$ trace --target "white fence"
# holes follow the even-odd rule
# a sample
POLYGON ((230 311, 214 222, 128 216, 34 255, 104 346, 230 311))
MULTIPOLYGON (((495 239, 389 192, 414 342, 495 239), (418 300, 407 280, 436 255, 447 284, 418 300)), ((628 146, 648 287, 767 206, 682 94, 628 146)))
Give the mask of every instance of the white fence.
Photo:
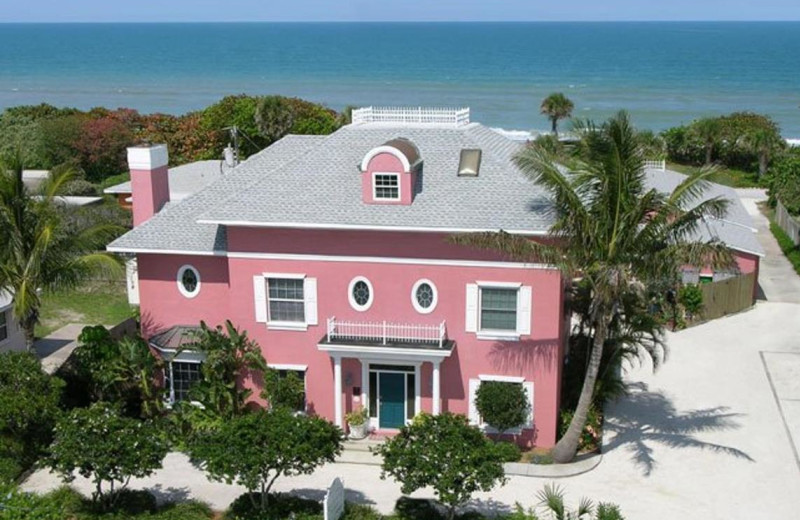
POLYGON ((438 325, 403 324, 386 322, 357 322, 339 321, 332 317, 327 319, 327 341, 346 340, 377 341, 385 345, 390 342, 411 343, 432 343, 442 347, 446 337, 446 325, 444 320, 438 325))
POLYGON ((429 124, 462 126, 470 123, 470 108, 418 107, 366 107, 352 110, 352 120, 353 124, 362 123, 379 122, 409 124, 429 124))
POLYGON ((795 245, 800 245, 800 220, 792 216, 786 209, 780 201, 777 201, 775 216, 777 222, 779 226, 792 240, 795 245))
POLYGON ((335 478, 326 492, 323 502, 324 520, 337 520, 343 515, 345 507, 345 491, 343 482, 339 477, 335 478))
POLYGON ((664 171, 666 170, 666 160, 645 160, 644 163, 644 168, 647 169, 657 170, 664 171))

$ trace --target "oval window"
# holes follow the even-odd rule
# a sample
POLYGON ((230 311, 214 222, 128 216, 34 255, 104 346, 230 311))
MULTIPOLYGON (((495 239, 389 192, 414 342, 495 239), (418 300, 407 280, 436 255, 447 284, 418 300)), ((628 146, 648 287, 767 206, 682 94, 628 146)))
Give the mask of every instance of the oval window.
POLYGON ((177 277, 177 282, 178 288, 182 295, 188 298, 193 298, 199 293, 201 284, 199 272, 194 267, 186 264, 179 269, 177 277))
POLYGON ((413 307, 420 313, 427 314, 434 310, 438 301, 438 294, 435 285, 429 280, 420 280, 413 286, 411 295, 413 307))
POLYGON ((357 277, 352 280, 349 287, 349 300, 351 305, 355 310, 362 311, 369 309, 373 300, 373 291, 370 281, 362 277, 357 277))

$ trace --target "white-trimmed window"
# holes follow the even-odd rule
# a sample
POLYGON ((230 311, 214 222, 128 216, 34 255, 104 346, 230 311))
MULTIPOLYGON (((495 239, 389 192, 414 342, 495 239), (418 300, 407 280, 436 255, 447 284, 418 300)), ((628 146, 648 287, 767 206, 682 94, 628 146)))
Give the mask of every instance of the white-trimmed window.
POLYGON ((170 405, 180 401, 187 400, 189 396, 189 391, 194 384, 202 379, 201 365, 201 361, 171 360, 165 370, 165 387, 168 393, 168 398, 170 405))
POLYGON ((359 276, 351 280, 348 289, 348 297, 351 307, 356 310, 362 312, 368 310, 372 305, 374 298, 374 291, 371 283, 367 278, 359 276))
POLYGON ((510 376, 488 375, 479 375, 478 378, 473 378, 469 380, 469 394, 468 411, 470 423, 478 426, 488 433, 498 433, 497 431, 485 424, 478 411, 476 404, 476 399, 478 388, 482 382, 490 381, 511 384, 515 384, 522 385, 528 400, 528 416, 526 422, 516 429, 505 432, 511 434, 520 434, 522 429, 529 429, 533 427, 534 417, 534 383, 522 377, 510 376))
POLYGON ((395 173, 381 173, 377 172, 373 174, 373 200, 400 200, 400 183, 399 174, 395 173))
POLYGON ((177 271, 177 285, 178 289, 183 296, 187 298, 194 298, 199 294, 201 286, 201 281, 199 271, 194 267, 190 265, 184 265, 177 271))
POLYGON ((306 330, 309 325, 317 325, 317 280, 301 274, 275 273, 266 273, 254 276, 254 299, 256 322, 266 323, 269 328, 279 330, 306 330))
POLYGON ((411 297, 412 304, 416 311, 422 314, 429 314, 435 309, 438 302, 438 292, 434 283, 427 279, 420 279, 412 286, 411 297))
POLYGON ((8 320, 7 311, 2 311, 0 314, 0 342, 5 341, 8 337, 8 320))
POLYGON ((466 332, 476 332, 479 338, 493 340, 514 340, 531 333, 531 320, 532 290, 530 286, 524 286, 518 283, 500 282, 478 282, 474 284, 467 284, 466 299, 466 332))

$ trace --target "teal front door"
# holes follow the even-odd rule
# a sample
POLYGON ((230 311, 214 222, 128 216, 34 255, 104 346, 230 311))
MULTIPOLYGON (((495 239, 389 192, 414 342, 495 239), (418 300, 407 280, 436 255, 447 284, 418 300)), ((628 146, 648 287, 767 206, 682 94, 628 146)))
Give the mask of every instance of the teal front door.
POLYGON ((389 429, 397 429, 405 425, 405 374, 399 373, 379 372, 379 427, 389 429))

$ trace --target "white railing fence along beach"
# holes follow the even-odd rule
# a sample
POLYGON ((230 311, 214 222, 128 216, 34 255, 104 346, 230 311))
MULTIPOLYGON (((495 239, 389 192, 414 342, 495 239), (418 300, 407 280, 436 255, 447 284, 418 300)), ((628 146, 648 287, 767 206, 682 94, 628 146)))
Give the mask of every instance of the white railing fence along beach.
POLYGON ((420 107, 375 107, 371 106, 352 110, 352 124, 369 123, 428 124, 462 126, 470 123, 470 108, 420 107))
POLYGON ((644 160, 644 167, 647 171, 647 169, 653 170, 666 171, 666 160, 644 160))
POLYGON ((407 343, 436 344, 441 348, 446 338, 446 325, 444 321, 437 325, 429 325, 394 323, 385 321, 375 322, 363 322, 343 321, 337 320, 334 316, 327 319, 327 338, 328 342, 345 340, 362 341, 374 341, 385 345, 389 343, 407 343))

